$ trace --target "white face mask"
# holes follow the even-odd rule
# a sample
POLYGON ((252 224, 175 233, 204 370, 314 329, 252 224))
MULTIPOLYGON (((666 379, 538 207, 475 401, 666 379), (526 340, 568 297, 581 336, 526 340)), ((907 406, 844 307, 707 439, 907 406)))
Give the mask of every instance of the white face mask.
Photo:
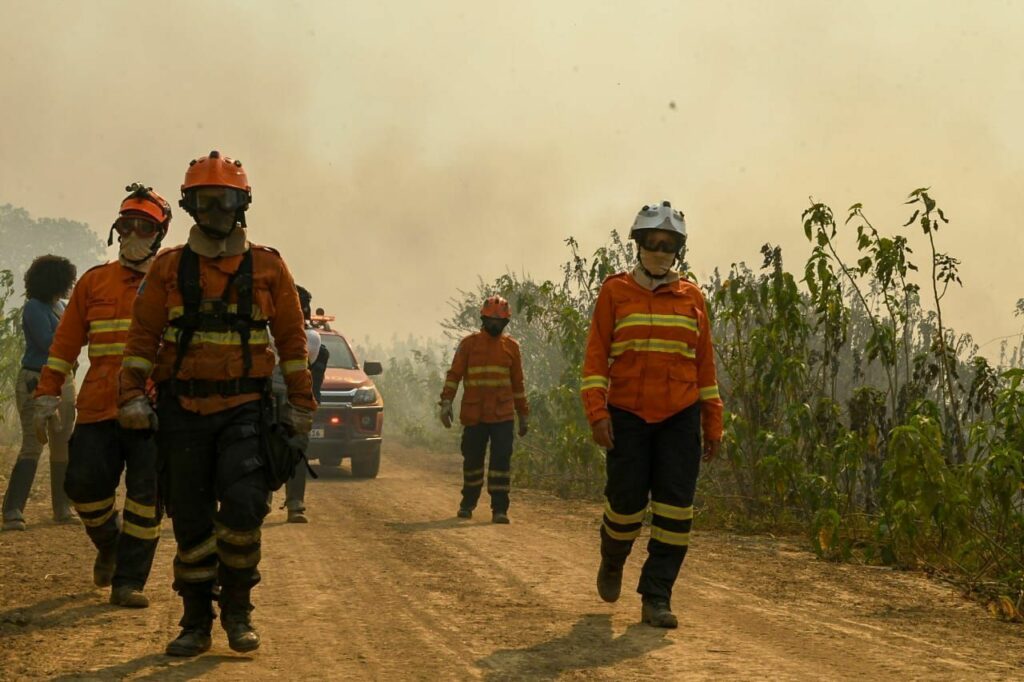
POLYGON ((131 234, 121 238, 119 254, 121 258, 130 262, 139 262, 144 260, 151 256, 152 246, 155 237, 142 237, 135 234, 131 234))
POLYGON ((670 271, 676 260, 676 254, 666 253, 659 251, 650 251, 641 247, 639 251, 641 263, 645 269, 655 277, 661 277, 665 275, 670 271))

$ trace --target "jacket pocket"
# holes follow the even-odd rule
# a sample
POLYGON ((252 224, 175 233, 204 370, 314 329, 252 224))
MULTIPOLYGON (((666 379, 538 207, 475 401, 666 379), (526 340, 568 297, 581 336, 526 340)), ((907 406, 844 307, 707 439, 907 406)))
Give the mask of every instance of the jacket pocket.
POLYGON ((641 377, 642 367, 634 358, 614 361, 609 369, 608 404, 637 409, 642 395, 641 377))
POLYGON ((685 404, 695 402, 698 394, 697 387, 697 368, 694 362, 680 362, 672 365, 669 369, 668 397, 671 404, 681 409, 685 404))
POLYGON ((481 396, 475 392, 468 395, 464 394, 462 400, 460 410, 460 420, 463 425, 473 425, 481 422, 483 406, 483 402, 481 396))
POLYGON ((503 421, 514 418, 514 402, 512 394, 503 394, 498 396, 495 407, 495 419, 498 421, 503 421))

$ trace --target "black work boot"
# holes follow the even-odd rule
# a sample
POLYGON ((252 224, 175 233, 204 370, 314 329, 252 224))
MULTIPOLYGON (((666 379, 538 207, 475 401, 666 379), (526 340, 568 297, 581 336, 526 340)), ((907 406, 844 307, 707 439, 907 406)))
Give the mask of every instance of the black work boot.
POLYGON ((287 523, 301 523, 303 524, 308 523, 308 519, 305 515, 304 510, 294 509, 289 509, 287 512, 287 523))
POLYGON ((506 525, 510 523, 510 520, 506 512, 494 511, 492 514, 492 523, 506 525))
POLYGON ((58 523, 78 523, 77 517, 73 514, 69 500, 64 490, 64 482, 68 466, 68 462, 56 462, 50 461, 51 501, 54 521, 58 523))
POLYGON ((253 651, 259 648, 261 640, 251 621, 251 612, 253 608, 249 600, 249 590, 227 590, 222 587, 220 599, 221 613, 220 617, 221 623, 228 637, 229 647, 234 651, 243 653, 253 651))
POLYGON ((129 586, 121 586, 112 588, 109 601, 112 605, 130 608, 145 608, 149 606, 149 601, 145 594, 139 589, 129 586))
POLYGON ((94 584, 98 587, 110 587, 116 567, 117 542, 115 541, 97 550, 97 554, 93 568, 93 574, 94 584))
POLYGON ((623 574, 623 566, 617 564, 606 558, 602 557, 597 577, 597 590, 602 600, 609 603, 614 603, 619 599, 621 592, 621 586, 623 574))
POLYGON ((642 622, 655 627, 673 629, 678 627, 678 621, 676 616, 672 613, 669 600, 662 597, 652 597, 644 596, 642 600, 642 622))
POLYGON ((474 511, 470 508, 460 507, 457 513, 457 518, 464 519, 471 519, 474 511))
POLYGON ((210 649, 212 642, 211 636, 213 616, 212 603, 209 597, 185 596, 184 601, 184 614, 179 624, 182 628, 178 637, 169 643, 164 652, 170 656, 191 657, 196 656, 210 649))
POLYGON ((10 477, 2 505, 3 523, 3 530, 25 530, 26 526, 23 515, 23 511, 29 495, 38 464, 38 460, 21 458, 16 461, 10 477))

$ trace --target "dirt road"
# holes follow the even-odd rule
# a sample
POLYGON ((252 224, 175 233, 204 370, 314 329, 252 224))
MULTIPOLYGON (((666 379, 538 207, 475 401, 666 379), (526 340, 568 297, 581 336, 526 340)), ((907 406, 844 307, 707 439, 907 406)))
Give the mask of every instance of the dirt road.
MULTIPOLYGON (((601 603, 594 590, 599 507, 528 492, 514 493, 511 526, 492 526, 486 513, 468 523, 454 520, 459 484, 459 458, 390 447, 377 481, 354 480, 342 469, 309 484, 310 525, 289 525, 275 508, 264 529, 263 583, 255 590, 255 620, 265 639, 262 648, 251 657, 232 653, 217 626, 212 652, 187 661, 162 656, 163 646, 177 632, 178 604, 170 589, 173 540, 166 526, 148 592, 154 604, 145 611, 126 611, 106 605, 107 592, 90 586, 91 549, 81 529, 38 523, 28 533, 0 533, 0 679, 371 679, 394 680, 533 679, 907 679, 1024 678, 1024 632, 1017 626, 1000 623, 947 588, 914 574, 820 562, 791 542, 698 531, 674 600, 682 627, 672 633, 638 625, 639 600, 631 591, 640 568, 635 556, 628 566, 623 600, 614 606, 601 603)), ((47 494, 41 483, 30 502, 31 518, 45 518, 47 494)))

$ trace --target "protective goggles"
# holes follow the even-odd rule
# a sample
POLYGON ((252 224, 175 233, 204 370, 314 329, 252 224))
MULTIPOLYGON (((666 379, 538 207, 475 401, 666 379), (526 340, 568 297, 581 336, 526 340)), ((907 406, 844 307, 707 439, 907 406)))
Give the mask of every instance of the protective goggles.
POLYGON ((160 225, 148 219, 131 215, 119 217, 115 222, 113 226, 116 232, 122 237, 126 237, 133 233, 144 238, 155 236, 160 230, 160 225))
POLYGON ((675 254, 679 252, 685 244, 685 239, 677 236, 670 236, 668 237, 660 235, 647 235, 639 240, 640 247, 648 251, 675 254))
POLYGON ((202 187, 192 190, 194 207, 197 212, 205 212, 219 209, 225 212, 234 212, 247 205, 248 197, 245 192, 234 188, 226 187, 202 187))

